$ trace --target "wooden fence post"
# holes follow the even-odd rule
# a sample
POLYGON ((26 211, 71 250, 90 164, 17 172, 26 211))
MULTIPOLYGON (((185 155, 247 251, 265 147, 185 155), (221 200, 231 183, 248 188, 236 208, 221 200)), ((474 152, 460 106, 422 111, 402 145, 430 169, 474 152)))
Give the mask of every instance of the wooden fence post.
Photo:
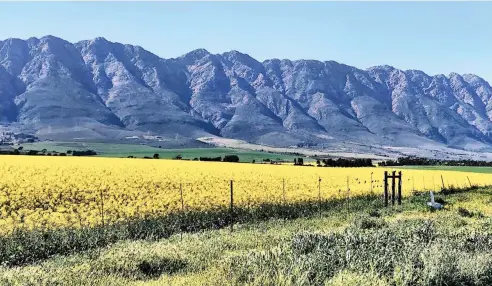
POLYGON ((347 176, 347 216, 349 211, 350 205, 350 189, 349 180, 349 176, 347 176))
POLYGON ((412 176, 412 191, 415 192, 415 183, 414 176, 412 176))
POLYGON ((473 187, 470 180, 468 176, 467 177, 470 187, 471 189, 473 187))
POLYGON ((319 177, 318 184, 318 215, 321 216, 321 177, 319 177))
POLYGON ((184 214, 184 201, 183 196, 182 183, 180 183, 180 191, 181 207, 181 212, 180 229, 180 238, 182 241, 183 229, 183 223, 182 218, 184 214))
POLYGON ((233 232, 234 217, 233 202, 234 201, 233 196, 233 180, 231 180, 230 183, 230 231, 233 232))
POLYGON ((105 224, 104 215, 104 202, 103 191, 104 190, 100 189, 100 193, 101 207, 101 219, 103 231, 104 231, 105 224))
POLYGON ((370 190, 372 196, 373 193, 373 172, 371 172, 370 177, 370 190))
POLYGON ((392 202, 392 205, 395 205, 395 199, 396 195, 395 190, 396 171, 392 171, 392 194, 391 198, 392 202))
POLYGON ((444 179, 443 181, 443 176, 441 175, 442 186, 442 190, 446 189, 445 188, 444 179))
POLYGON ((399 175, 398 178, 399 176, 398 187, 398 205, 401 205, 402 203, 402 173, 403 172, 399 171, 399 175))
MULTIPOLYGON (((104 202, 103 191, 104 190, 100 189, 100 193, 101 207, 101 219, 102 225, 100 234, 100 238, 102 241, 105 236, 105 227, 104 210, 104 202)), ((100 248, 98 251, 98 252, 100 256, 100 248)))
POLYGON ((283 178, 283 200, 285 206, 286 201, 285 186, 285 178, 283 178))
POLYGON ((384 206, 387 207, 388 205, 388 176, 387 171, 384 171, 384 206))

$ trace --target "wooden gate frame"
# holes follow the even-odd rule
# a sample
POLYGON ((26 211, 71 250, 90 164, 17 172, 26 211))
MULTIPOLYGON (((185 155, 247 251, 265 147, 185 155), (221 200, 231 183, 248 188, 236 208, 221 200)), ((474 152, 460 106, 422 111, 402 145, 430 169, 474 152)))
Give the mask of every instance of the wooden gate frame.
POLYGON ((398 205, 402 205, 402 195, 401 191, 402 185, 402 173, 400 170, 396 175, 396 171, 392 171, 392 175, 388 175, 388 171, 384 171, 384 206, 387 207, 388 205, 389 200, 388 185, 388 179, 392 179, 392 190, 391 197, 393 207, 395 204, 395 200, 396 196, 395 191, 395 182, 397 178, 398 180, 398 190, 397 199, 398 205))

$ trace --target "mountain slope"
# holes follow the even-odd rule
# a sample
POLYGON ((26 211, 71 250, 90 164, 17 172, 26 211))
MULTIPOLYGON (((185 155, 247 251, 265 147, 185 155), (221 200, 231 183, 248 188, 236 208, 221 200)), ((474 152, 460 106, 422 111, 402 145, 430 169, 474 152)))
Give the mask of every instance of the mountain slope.
POLYGON ((337 146, 341 143, 365 146, 393 146, 400 147, 443 146, 471 150, 492 150, 492 88, 488 82, 473 74, 460 75, 456 74, 430 76, 419 70, 404 71, 388 66, 379 66, 363 70, 332 61, 324 62, 312 60, 286 60, 272 59, 261 62, 237 50, 215 55, 201 48, 174 59, 163 59, 140 47, 111 42, 101 38, 73 43, 51 36, 26 40, 10 39, 0 42, 0 124, 13 125, 32 131, 45 138, 121 139, 134 135, 149 134, 172 138, 178 136, 190 138, 217 136, 239 139, 255 143, 279 146, 302 144, 330 147, 337 146))

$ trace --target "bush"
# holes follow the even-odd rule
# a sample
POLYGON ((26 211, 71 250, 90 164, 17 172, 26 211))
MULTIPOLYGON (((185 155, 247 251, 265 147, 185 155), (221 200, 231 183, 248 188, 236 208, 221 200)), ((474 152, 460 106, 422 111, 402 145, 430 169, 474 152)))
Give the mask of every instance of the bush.
POLYGON ((80 151, 74 151, 76 150, 72 151, 72 156, 93 156, 98 154, 96 152, 92 150, 80 151))
POLYGON ((383 219, 375 217, 369 216, 360 216, 355 219, 355 224, 354 224, 356 228, 362 229, 381 228, 386 225, 385 221, 383 219))
POLYGON ((92 263, 91 267, 95 272, 99 272, 104 275, 114 275, 137 280, 153 278, 157 278, 162 274, 173 274, 185 268, 187 264, 184 260, 178 257, 175 252, 166 252, 161 249, 153 247, 145 242, 133 242, 130 246, 124 245, 122 247, 116 246, 100 256, 96 261, 92 263))
POLYGON ((32 155, 30 156, 37 155, 38 155, 39 151, 35 150, 29 150, 27 153, 27 155, 32 155))
POLYGON ((158 153, 156 153, 153 155, 153 159, 159 159, 159 157, 160 157, 158 153))
POLYGON ((214 161, 218 162, 222 161, 222 158, 220 157, 200 157, 199 160, 202 161, 214 161))
POLYGON ((335 160, 330 158, 331 159, 324 159, 319 163, 321 163, 326 167, 372 167, 374 166, 371 159, 346 159, 340 158, 335 160))
POLYGON ((224 162, 239 162, 239 157, 236 155, 225 155, 223 159, 224 162))
POLYGON ((466 209, 461 207, 459 207, 457 212, 458 212, 459 215, 463 217, 473 217, 473 213, 466 209))
POLYGON ((294 159, 294 165, 298 165, 300 166, 304 165, 304 163, 303 158, 296 158, 298 159, 294 159))

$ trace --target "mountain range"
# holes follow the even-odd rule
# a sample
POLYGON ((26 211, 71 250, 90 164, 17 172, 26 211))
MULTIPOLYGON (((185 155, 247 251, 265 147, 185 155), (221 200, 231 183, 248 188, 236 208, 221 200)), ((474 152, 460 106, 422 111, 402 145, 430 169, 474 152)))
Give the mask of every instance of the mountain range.
POLYGON ((441 146, 473 151, 492 151, 492 88, 486 80, 474 74, 428 75, 420 70, 402 70, 386 65, 360 69, 333 61, 270 59, 260 62, 246 54, 235 51, 213 54, 203 49, 194 50, 178 58, 163 59, 139 46, 116 43, 100 38, 72 43, 53 36, 39 38, 0 40, 0 124, 34 134, 41 138, 57 140, 125 140, 133 136, 150 135, 174 140, 177 136, 191 140, 203 137, 221 137, 238 139, 253 143, 283 147, 298 145, 328 148, 344 142, 362 146, 387 146, 402 147, 441 146))

